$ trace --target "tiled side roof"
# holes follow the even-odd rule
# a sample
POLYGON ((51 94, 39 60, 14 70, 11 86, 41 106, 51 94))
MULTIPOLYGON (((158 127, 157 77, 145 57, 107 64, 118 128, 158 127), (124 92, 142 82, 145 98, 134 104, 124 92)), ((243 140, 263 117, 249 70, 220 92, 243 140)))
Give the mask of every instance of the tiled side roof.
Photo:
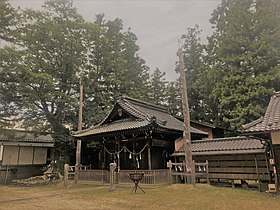
POLYGON ((0 131, 0 141, 11 141, 24 142, 43 143, 53 143, 54 141, 51 135, 50 134, 44 135, 36 135, 32 132, 19 130, 3 130, 5 131, 0 131))
POLYGON ((280 130, 280 92, 276 92, 271 98, 264 117, 250 123, 243 125, 244 133, 251 133, 269 131, 276 131, 280 130))
MULTIPOLYGON (((255 153, 261 153, 265 152, 266 147, 260 139, 253 138, 247 137, 231 137, 227 138, 220 138, 209 140, 201 140, 193 141, 192 144, 192 149, 193 155, 208 155, 229 154, 234 154, 255 153)), ((174 153, 175 156, 185 155, 184 154, 181 148, 179 151, 174 153)))
POLYGON ((126 120, 114 121, 114 122, 102 125, 99 125, 86 130, 83 130, 79 132, 76 132, 72 135, 76 137, 81 137, 99 134, 104 133, 108 133, 116 131, 120 132, 124 132, 129 130, 132 129, 139 128, 143 128, 149 125, 151 123, 149 122, 144 120, 140 120, 124 119, 126 120))

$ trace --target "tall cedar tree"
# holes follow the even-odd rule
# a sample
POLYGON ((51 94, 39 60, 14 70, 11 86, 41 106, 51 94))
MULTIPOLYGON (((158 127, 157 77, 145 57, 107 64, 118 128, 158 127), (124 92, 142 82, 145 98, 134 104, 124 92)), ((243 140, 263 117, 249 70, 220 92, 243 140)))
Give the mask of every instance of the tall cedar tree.
POLYGON ((191 119, 201 121, 207 121, 212 122, 213 120, 209 113, 209 105, 210 103, 208 97, 209 93, 209 89, 207 86, 207 75, 206 67, 203 60, 203 54, 204 46, 200 43, 200 39, 201 31, 197 24, 192 28, 188 28, 187 33, 182 36, 183 44, 185 71, 186 79, 187 83, 189 104, 191 119))
POLYGON ((169 108, 170 113, 174 116, 184 117, 183 116, 182 109, 182 104, 180 86, 178 78, 176 81, 170 82, 167 85, 167 94, 166 98, 167 104, 169 108))
POLYGON ((280 79, 279 75, 280 53, 280 1, 274 0, 246 0, 242 1, 238 0, 223 0, 221 4, 213 13, 210 21, 215 31, 209 39, 208 52, 208 64, 210 68, 208 75, 209 88, 212 87, 211 99, 214 104, 212 112, 216 117, 219 124, 232 129, 236 129, 243 124, 249 122, 263 114, 269 98, 272 92, 279 89, 280 79))
POLYGON ((166 92, 167 86, 166 88, 167 81, 165 81, 165 72, 161 72, 159 68, 156 68, 156 69, 151 76, 150 86, 149 99, 152 103, 159 105, 163 105, 166 104, 166 92))
POLYGON ((85 105, 84 126, 87 127, 101 121, 109 111, 119 96, 124 95, 140 99, 147 98, 147 86, 149 77, 148 68, 145 64, 145 61, 138 56, 139 47, 136 43, 137 39, 136 35, 132 33, 130 29, 124 32, 122 20, 118 19, 111 21, 105 20, 104 15, 101 14, 96 16, 96 21, 93 23, 88 23, 89 31, 87 39, 89 46, 88 50, 90 51, 84 70, 85 105))

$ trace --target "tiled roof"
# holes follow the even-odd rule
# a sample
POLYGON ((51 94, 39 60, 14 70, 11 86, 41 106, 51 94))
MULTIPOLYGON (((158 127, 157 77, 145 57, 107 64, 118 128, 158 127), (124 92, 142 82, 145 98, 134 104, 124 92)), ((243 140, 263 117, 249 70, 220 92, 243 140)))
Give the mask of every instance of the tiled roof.
POLYGON ((42 143, 53 143, 54 141, 50 134, 44 135, 36 135, 32 132, 19 130, 1 130, 0 133, 0 141, 6 141, 23 142, 42 143))
MULTIPOLYGON (((149 125, 155 125, 159 128, 177 131, 182 133, 183 129, 183 123, 179 120, 174 117, 169 113, 167 108, 151 104, 146 102, 131 98, 127 97, 121 97, 115 105, 120 107, 127 113, 132 117, 130 118, 119 121, 115 121, 111 122, 110 119, 112 116, 112 112, 98 125, 91 128, 73 133, 73 136, 80 137, 98 134, 111 132, 118 131, 126 131, 126 130, 146 127, 149 125)), ((207 135, 207 133, 203 131, 191 127, 191 132, 198 134, 207 135)))
MULTIPOLYGON (((259 139, 247 137, 241 136, 243 137, 236 137, 220 138, 209 140, 197 140, 192 142, 192 154, 195 155, 209 155, 230 154, 242 154, 247 153, 245 154, 254 153, 261 153, 265 152, 266 147, 264 141, 259 139)), ((183 148, 180 149, 180 150, 174 153, 174 156, 180 156, 184 155, 183 148)))
MULTIPOLYGON (((130 98, 128 97, 123 97, 119 102, 119 103, 125 110, 129 109, 130 113, 135 113, 135 115, 144 120, 152 121, 154 119, 158 126, 168 129, 180 131, 183 131, 183 123, 179 120, 174 117, 168 112, 168 108, 166 107, 159 106, 148 103, 130 98)), ((190 128, 192 133, 203 134, 207 135, 207 133, 192 127, 190 128)))
POLYGON ((265 114, 264 117, 262 117, 250 123, 243 125, 244 133, 255 133, 269 131, 276 131, 280 130, 280 92, 276 92, 271 98, 265 114))
POLYGON ((125 119, 127 120, 116 121, 107 124, 101 125, 96 126, 88 129, 77 132, 73 135, 76 137, 80 137, 94 135, 102 133, 108 133, 116 131, 123 132, 127 131, 131 129, 139 128, 148 126, 150 124, 148 121, 144 120, 139 120, 125 119))

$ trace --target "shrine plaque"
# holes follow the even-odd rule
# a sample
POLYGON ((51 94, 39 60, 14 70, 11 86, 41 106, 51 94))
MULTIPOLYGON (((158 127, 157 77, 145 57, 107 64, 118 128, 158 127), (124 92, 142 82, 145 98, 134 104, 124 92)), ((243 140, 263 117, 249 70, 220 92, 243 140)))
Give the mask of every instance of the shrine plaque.
POLYGON ((154 139, 152 141, 152 146, 163 147, 167 146, 166 145, 166 142, 162 140, 154 139))

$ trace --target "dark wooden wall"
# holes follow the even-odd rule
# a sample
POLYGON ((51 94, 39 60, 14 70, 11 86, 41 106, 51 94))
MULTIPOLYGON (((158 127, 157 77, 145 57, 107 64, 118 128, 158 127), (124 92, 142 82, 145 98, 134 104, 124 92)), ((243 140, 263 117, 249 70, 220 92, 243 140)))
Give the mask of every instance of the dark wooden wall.
POLYGON ((43 175, 43 171, 40 169, 44 166, 42 165, 31 165, 21 166, 17 165, 15 166, 12 165, 8 167, 6 166, 2 166, 0 170, 0 184, 9 184, 13 181, 11 180, 19 179, 23 179, 35 176, 43 175))
POLYGON ((259 180, 262 182, 267 182, 271 181, 271 173, 269 163, 265 155, 266 154, 246 154, 224 155, 195 155, 194 153, 193 160, 198 163, 208 160, 209 166, 209 178, 212 179, 240 180, 259 180))

